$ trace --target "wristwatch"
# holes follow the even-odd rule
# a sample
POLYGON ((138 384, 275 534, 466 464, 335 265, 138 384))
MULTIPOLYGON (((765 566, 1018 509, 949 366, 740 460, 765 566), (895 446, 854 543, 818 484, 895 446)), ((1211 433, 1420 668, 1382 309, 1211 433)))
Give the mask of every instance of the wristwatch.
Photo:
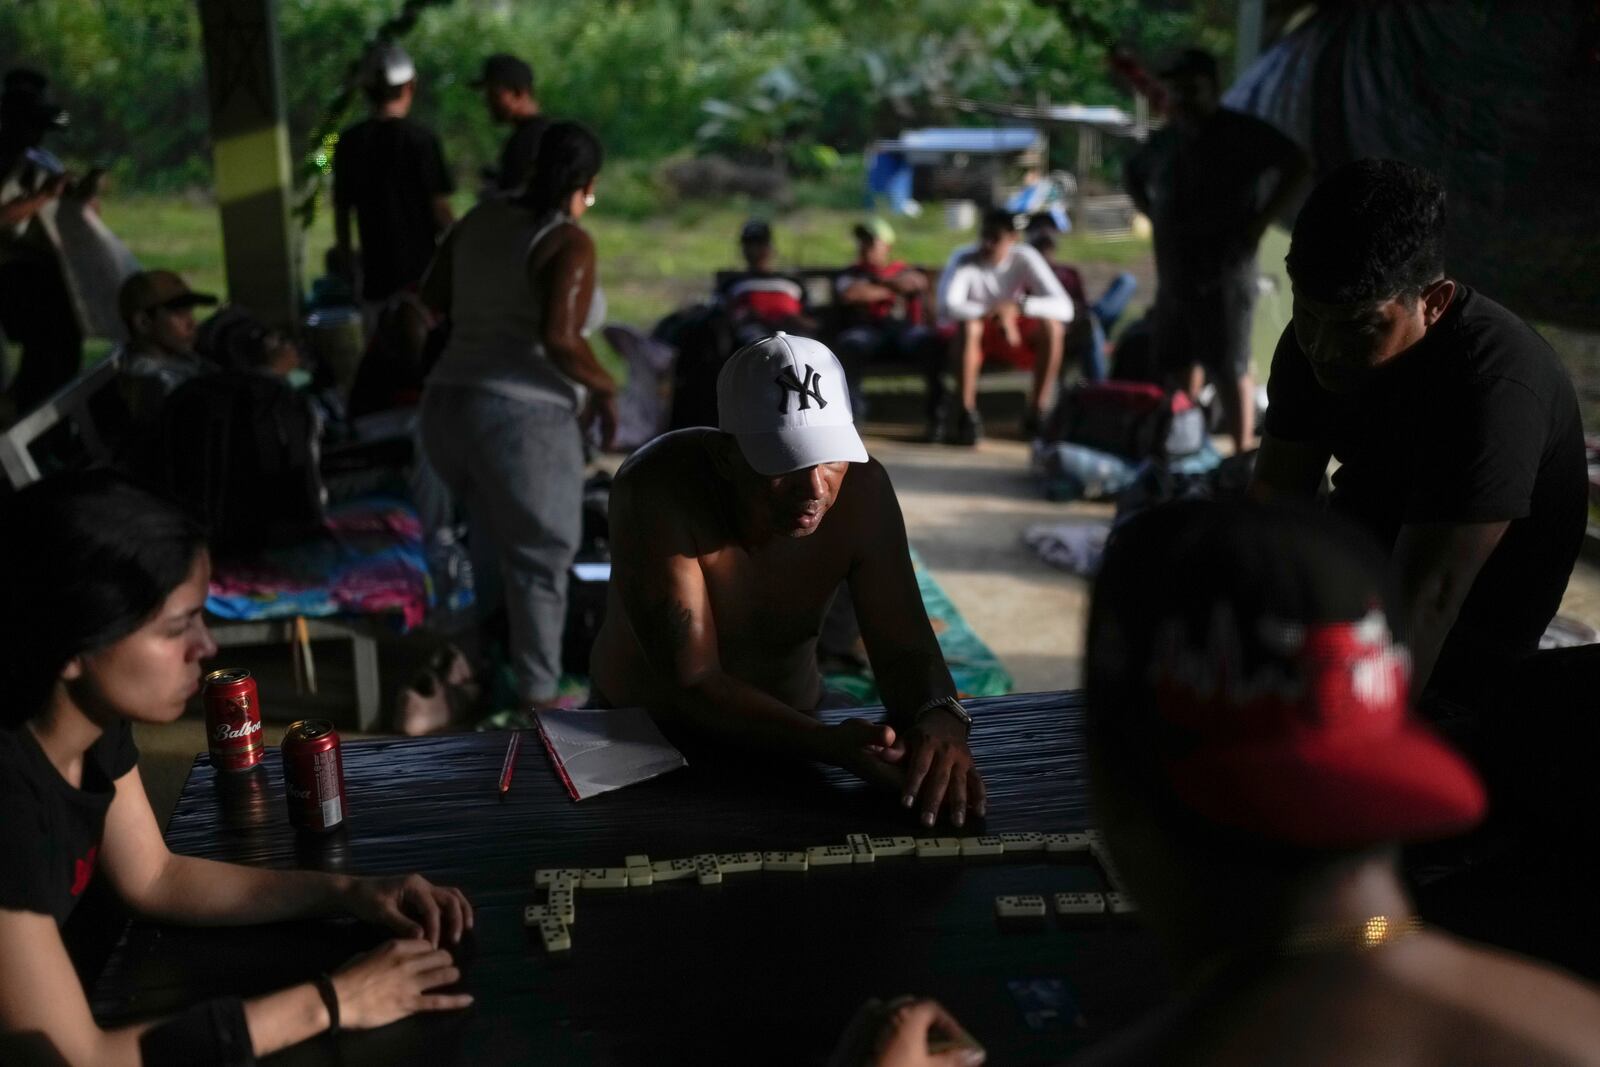
POLYGON ((947 696, 932 699, 918 709, 912 718, 913 728, 920 724, 927 715, 937 710, 948 712, 965 725, 969 736, 973 726, 973 718, 956 698, 947 696))

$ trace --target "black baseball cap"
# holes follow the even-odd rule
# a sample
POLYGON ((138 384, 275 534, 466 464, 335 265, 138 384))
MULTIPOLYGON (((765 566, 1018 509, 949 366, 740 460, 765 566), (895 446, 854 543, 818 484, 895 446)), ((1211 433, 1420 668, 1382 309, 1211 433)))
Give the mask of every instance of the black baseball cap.
POLYGON ((751 219, 745 223, 741 230, 740 237, 741 243, 753 242, 770 243, 772 239, 772 233, 770 225, 765 219, 751 219))
POLYGON ((59 129, 68 126, 68 113, 49 100, 48 78, 38 71, 28 68, 14 68, 6 72, 3 81, 3 89, 0 93, 0 118, 17 124, 59 129))
POLYGON ((485 58, 479 77, 470 83, 470 87, 477 89, 492 85, 518 90, 532 91, 534 83, 534 73, 531 66, 516 56, 505 53, 498 53, 485 58))
POLYGON ((1220 84, 1220 79, 1218 63, 1214 55, 1204 49, 1196 48, 1185 48, 1173 55, 1158 73, 1162 79, 1170 79, 1200 75, 1209 78, 1213 84, 1220 84))

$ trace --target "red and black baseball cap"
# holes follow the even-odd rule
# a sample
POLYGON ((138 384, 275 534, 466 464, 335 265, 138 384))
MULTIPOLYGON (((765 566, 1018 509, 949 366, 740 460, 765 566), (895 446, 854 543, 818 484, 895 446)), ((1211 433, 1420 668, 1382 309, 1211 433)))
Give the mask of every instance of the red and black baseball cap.
POLYGON ((1208 822, 1270 841, 1309 848, 1348 849, 1448 836, 1476 825, 1487 808, 1484 787, 1468 763, 1416 717, 1409 704, 1410 656, 1391 634, 1383 602, 1383 561, 1364 534, 1323 513, 1206 500, 1159 507, 1121 527, 1109 544, 1091 607, 1087 674, 1094 729, 1142 748, 1177 801, 1208 822))

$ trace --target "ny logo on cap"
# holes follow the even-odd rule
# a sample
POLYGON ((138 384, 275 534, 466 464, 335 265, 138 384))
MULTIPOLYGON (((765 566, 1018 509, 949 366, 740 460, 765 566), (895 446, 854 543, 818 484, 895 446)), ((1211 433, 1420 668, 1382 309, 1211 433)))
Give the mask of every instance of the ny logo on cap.
POLYGON ((810 401, 814 399, 819 409, 827 407, 827 403, 821 393, 821 374, 817 373, 811 365, 806 364, 804 382, 797 378, 791 368, 786 368, 774 380, 780 387, 780 393, 778 409, 779 414, 788 414, 788 398, 791 391, 799 396, 798 410, 809 410, 810 401))

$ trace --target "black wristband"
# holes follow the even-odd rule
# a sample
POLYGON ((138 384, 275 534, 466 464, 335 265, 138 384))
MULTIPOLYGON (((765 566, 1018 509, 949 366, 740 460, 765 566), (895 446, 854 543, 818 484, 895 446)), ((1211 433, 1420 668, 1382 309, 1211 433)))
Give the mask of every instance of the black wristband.
POLYGON ((329 1017, 328 1035, 336 1039, 341 1031, 340 1011, 337 993, 329 976, 325 974, 321 974, 314 979, 314 983, 327 1009, 329 1017))

